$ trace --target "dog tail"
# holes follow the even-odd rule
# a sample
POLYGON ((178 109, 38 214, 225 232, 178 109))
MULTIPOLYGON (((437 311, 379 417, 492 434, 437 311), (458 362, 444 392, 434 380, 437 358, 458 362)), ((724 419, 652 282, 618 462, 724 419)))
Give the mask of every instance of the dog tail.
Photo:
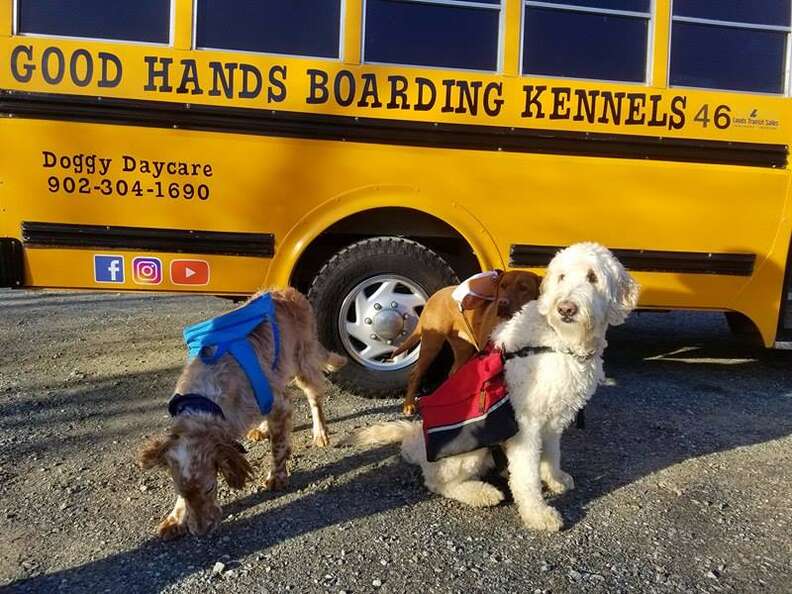
POLYGON ((382 423, 365 428, 354 433, 350 440, 353 445, 382 445, 402 442, 415 433, 422 430, 420 422, 413 422, 402 420, 382 423))
POLYGON ((390 360, 401 354, 408 351, 414 347, 420 342, 422 333, 421 327, 419 318, 419 322, 414 330, 390 356, 390 360))
POLYGON ((328 351, 326 360, 324 366, 325 371, 330 372, 334 372, 339 370, 347 364, 347 358, 343 356, 333 352, 328 351))

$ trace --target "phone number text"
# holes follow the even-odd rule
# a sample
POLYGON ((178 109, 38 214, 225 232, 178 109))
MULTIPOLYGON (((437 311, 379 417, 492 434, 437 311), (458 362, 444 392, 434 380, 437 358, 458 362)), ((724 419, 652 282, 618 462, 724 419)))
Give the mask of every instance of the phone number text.
POLYGON ((140 197, 147 196, 158 198, 165 198, 190 200, 195 199, 203 201, 210 200, 210 187, 206 184, 199 184, 156 181, 146 186, 139 181, 129 182, 123 179, 113 180, 105 178, 98 180, 92 180, 86 177, 67 177, 50 176, 47 181, 48 190, 53 193, 111 196, 123 197, 128 196, 140 197))

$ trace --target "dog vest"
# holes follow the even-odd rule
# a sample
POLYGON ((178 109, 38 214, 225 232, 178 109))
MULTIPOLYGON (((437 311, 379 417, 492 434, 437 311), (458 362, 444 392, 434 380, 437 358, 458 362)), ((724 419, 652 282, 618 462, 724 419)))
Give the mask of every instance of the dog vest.
POLYGON ((248 338, 252 331, 262 323, 268 322, 272 328, 274 348, 272 369, 277 369, 280 347, 280 334, 275 315, 275 307, 271 294, 265 293, 245 303, 242 307, 223 315, 186 327, 183 333, 190 359, 200 357, 201 361, 208 365, 214 364, 226 353, 230 354, 238 363, 247 377, 253 389, 257 404, 263 416, 270 412, 273 402, 273 393, 269 382, 263 371, 255 351, 248 338))
POLYGON ((463 365, 432 394, 418 399, 418 407, 421 413, 427 460, 433 462, 442 458, 500 444, 512 437, 519 431, 503 373, 504 367, 503 354, 489 343, 486 348, 463 365))
POLYGON ((504 374, 505 363, 512 359, 554 352, 574 357, 581 363, 591 359, 594 353, 581 356, 567 350, 560 350, 547 346, 525 346, 515 351, 502 352, 489 342, 485 348, 462 366, 452 375, 432 394, 418 399, 418 407, 421 414, 427 460, 431 462, 450 456, 499 445, 515 435, 519 430, 504 374))

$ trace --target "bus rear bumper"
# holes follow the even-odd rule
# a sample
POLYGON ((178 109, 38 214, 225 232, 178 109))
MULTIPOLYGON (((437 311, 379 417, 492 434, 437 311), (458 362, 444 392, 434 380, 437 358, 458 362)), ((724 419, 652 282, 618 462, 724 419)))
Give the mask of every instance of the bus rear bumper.
POLYGON ((20 288, 24 286, 24 264, 22 243, 18 240, 14 238, 0 238, 0 288, 20 288))

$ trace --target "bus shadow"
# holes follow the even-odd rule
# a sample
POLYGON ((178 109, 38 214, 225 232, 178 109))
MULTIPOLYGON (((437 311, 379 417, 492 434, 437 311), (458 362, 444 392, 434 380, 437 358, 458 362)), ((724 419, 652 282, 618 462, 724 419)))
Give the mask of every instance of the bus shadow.
POLYGON ((0 431, 19 434, 26 434, 27 438, 4 451, 4 458, 15 466, 26 462, 31 456, 49 459, 56 453, 61 458, 77 457, 89 442, 92 447, 99 447, 110 442, 126 439, 154 427, 157 413, 165 414, 166 396, 179 367, 164 367, 156 370, 99 377, 75 378, 43 388, 25 385, 20 395, 5 400, 0 406, 0 431))
POLYGON ((570 429, 565 435, 562 451, 565 468, 576 478, 576 489, 554 501, 570 526, 583 520, 589 503, 624 486, 687 460, 770 441, 792 435, 792 353, 747 348, 729 335, 721 318, 713 318, 709 333, 696 327, 654 334, 650 324, 639 322, 613 332, 606 358, 606 373, 616 384, 601 387, 586 409, 586 429, 570 429), (635 331, 660 338, 656 340, 635 340, 635 331))

